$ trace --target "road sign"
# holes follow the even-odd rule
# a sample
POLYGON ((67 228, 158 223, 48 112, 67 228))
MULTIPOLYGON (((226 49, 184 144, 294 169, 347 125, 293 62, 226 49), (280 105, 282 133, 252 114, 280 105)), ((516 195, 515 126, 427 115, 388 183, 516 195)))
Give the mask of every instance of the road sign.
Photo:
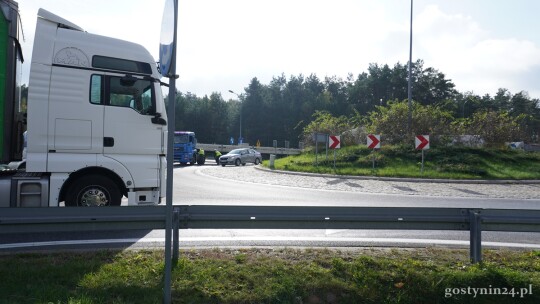
POLYGON ((312 137, 315 143, 319 143, 320 142, 325 143, 327 142, 328 134, 320 133, 313 133, 312 137))
POLYGON ((379 149, 380 147, 380 135, 369 134, 367 137, 367 147, 371 149, 379 149))
POLYGON ((416 149, 421 150, 429 149, 430 148, 429 141, 429 135, 417 135, 415 138, 415 145, 416 149))
POLYGON ((329 138, 329 148, 332 149, 339 149, 340 147, 340 136, 336 136, 330 135, 329 138))

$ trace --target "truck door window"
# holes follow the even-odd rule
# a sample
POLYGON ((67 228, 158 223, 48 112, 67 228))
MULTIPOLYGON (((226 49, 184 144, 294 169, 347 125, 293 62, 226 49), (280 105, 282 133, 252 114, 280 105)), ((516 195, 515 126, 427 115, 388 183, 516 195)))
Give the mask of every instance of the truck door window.
POLYGON ((91 76, 90 97, 90 102, 94 104, 102 104, 102 99, 103 101, 102 94, 103 90, 102 81, 102 77, 104 76, 98 75, 93 75, 91 76))
POLYGON ((151 81, 132 77, 133 78, 119 77, 109 77, 108 96, 109 105, 114 106, 129 107, 144 115, 151 115, 155 114, 155 100, 153 92, 153 86, 151 81))
POLYGON ((146 115, 155 115, 155 99, 152 82, 148 80, 131 77, 122 77, 98 75, 92 75, 90 85, 90 102, 93 104, 127 107, 131 108, 141 114, 146 115))

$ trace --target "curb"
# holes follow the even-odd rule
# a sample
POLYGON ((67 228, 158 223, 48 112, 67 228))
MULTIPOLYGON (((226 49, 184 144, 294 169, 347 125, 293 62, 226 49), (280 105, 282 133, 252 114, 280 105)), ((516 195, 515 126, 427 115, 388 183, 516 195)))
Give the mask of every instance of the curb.
POLYGON ((441 183, 464 184, 540 184, 540 180, 465 180, 443 179, 410 178, 383 177, 369 176, 362 176, 340 175, 330 174, 314 173, 290 171, 270 169, 262 166, 255 166, 254 168, 258 170, 279 174, 297 175, 301 176, 316 177, 328 177, 344 179, 370 180, 379 181, 409 182, 424 183, 441 183))

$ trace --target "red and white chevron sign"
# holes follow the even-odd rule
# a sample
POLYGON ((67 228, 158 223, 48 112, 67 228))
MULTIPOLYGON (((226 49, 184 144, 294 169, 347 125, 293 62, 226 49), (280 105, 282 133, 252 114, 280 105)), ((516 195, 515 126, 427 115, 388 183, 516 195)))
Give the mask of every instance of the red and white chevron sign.
POLYGON ((429 149, 430 148, 429 143, 429 135, 417 135, 415 138, 415 145, 416 149, 421 150, 429 149))
POLYGON ((379 149, 381 145, 380 142, 380 135, 369 134, 368 136, 367 134, 367 147, 371 149, 379 149))
POLYGON ((329 136, 329 148, 332 149, 339 149, 340 147, 340 136, 331 136, 333 135, 329 136))

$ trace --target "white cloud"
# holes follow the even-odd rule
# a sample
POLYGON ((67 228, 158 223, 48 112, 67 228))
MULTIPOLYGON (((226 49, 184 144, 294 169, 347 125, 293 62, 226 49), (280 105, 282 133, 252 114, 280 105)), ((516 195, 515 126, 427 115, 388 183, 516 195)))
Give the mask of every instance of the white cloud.
POLYGON ((415 25, 416 38, 414 44, 418 58, 422 58, 426 61, 426 65, 435 67, 452 79, 459 91, 473 91, 478 94, 495 94, 498 88, 507 88, 514 93, 523 90, 538 91, 533 88, 524 87, 520 75, 531 71, 540 65, 540 48, 531 41, 514 39, 515 38, 502 39, 498 38, 496 33, 482 29, 471 17, 460 14, 448 15, 435 6, 428 6, 418 16, 415 25))
MULTIPOLYGON (((269 82, 273 76, 316 73, 321 80, 326 76, 346 77, 349 72, 355 75, 366 71, 369 63, 389 64, 406 63, 409 56, 409 2, 393 0, 368 1, 354 0, 257 0, 204 0, 179 0, 179 39, 178 68, 180 89, 202 95, 216 91, 225 93, 230 89, 240 92, 248 85, 251 78, 256 77, 263 83, 269 82)), ((533 98, 540 96, 540 84, 529 79, 529 75, 537 75, 540 68, 540 40, 524 33, 532 28, 524 29, 520 36, 501 36, 500 29, 492 28, 497 21, 488 25, 479 23, 461 2, 444 3, 446 10, 442 10, 436 1, 415 1, 413 60, 424 59, 425 65, 437 68, 455 83, 459 91, 473 90, 476 94, 495 93, 500 86, 515 92, 527 89, 533 98)), ((129 40, 143 45, 157 58, 160 24, 164 0, 150 2, 142 0, 119 1, 101 0, 81 2, 62 0, 49 1, 27 0, 19 2, 27 44, 23 45, 26 59, 30 58, 37 8, 41 6, 79 25, 89 32, 129 40)), ((500 23, 509 22, 502 14, 489 18, 501 18, 500 23)), ((26 78, 30 67, 27 63, 24 73, 26 78)))

